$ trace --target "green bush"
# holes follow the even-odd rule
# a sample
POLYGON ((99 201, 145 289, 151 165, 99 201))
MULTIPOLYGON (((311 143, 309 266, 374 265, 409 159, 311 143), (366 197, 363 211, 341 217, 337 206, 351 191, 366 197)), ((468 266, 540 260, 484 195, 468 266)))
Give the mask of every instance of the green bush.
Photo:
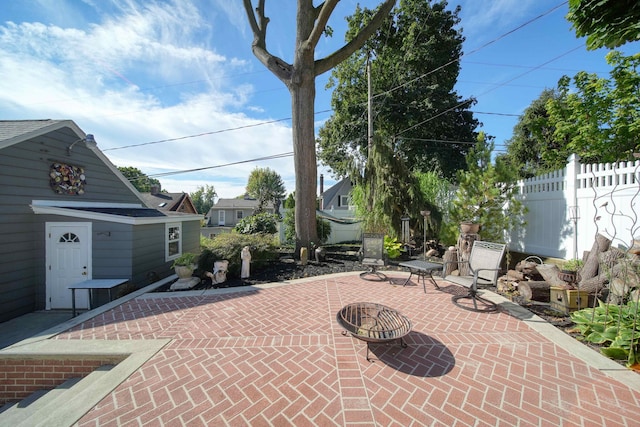
POLYGON ((246 246, 250 247, 252 257, 251 262, 252 269, 259 268, 270 261, 277 259, 278 255, 275 236, 267 234, 242 234, 233 232, 218 235, 212 239, 200 240, 207 245, 203 248, 203 252, 208 251, 212 254, 206 256, 210 257, 212 265, 215 260, 229 260, 228 272, 232 275, 239 276, 242 262, 241 257, 242 248, 246 246))
POLYGON ((603 345, 600 352, 609 358, 627 360, 627 366, 631 366, 640 362, 640 354, 638 354, 640 343, 640 326, 636 319, 640 311, 637 302, 631 301, 624 305, 607 304, 599 300, 599 305, 594 308, 587 308, 571 313, 571 318, 576 325, 580 335, 580 339, 587 342, 603 345))
MULTIPOLYGON (((283 222, 285 229, 285 243, 289 245, 295 245, 295 218, 294 209, 286 210, 283 220, 283 222)), ((331 233, 331 224, 329 221, 316 216, 316 228, 318 237, 320 244, 325 243, 331 233)))
POLYGON ((384 249, 387 254, 388 258, 393 259, 398 258, 401 254, 402 243, 397 241, 397 239, 386 235, 384 237, 384 249))
POLYGON ((238 222, 234 228, 235 231, 241 234, 258 234, 256 233, 275 234, 277 231, 277 224, 280 218, 275 214, 263 212, 258 214, 253 215, 244 218, 238 222))

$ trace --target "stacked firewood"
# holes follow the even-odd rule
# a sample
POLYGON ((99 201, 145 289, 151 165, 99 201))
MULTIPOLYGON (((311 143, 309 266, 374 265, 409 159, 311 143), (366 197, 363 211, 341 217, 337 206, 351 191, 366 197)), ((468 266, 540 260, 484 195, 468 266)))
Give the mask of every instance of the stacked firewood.
POLYGON ((583 255, 583 266, 578 272, 577 283, 564 282, 558 275, 561 269, 557 265, 544 263, 535 257, 530 257, 518 263, 513 270, 509 270, 506 275, 499 279, 498 292, 517 289, 518 293, 526 300, 549 302, 550 286, 587 291, 591 295, 602 296, 604 290, 608 293, 610 299, 621 301, 629 297, 635 297, 640 288, 640 246, 625 250, 611 247, 611 240, 604 236, 598 234, 591 249, 583 255))

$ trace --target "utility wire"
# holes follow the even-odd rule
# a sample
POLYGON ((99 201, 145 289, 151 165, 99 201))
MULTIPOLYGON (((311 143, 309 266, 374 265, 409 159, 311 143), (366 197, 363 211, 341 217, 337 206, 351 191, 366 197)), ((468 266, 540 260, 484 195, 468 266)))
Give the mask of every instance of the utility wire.
POLYGON ((196 168, 192 169, 176 171, 155 174, 147 175, 150 178, 155 178, 168 176, 185 173, 205 170, 225 167, 235 165, 253 162, 260 161, 271 160, 280 158, 291 157, 293 156, 293 152, 285 152, 287 153, 282 153, 253 159, 245 160, 212 166, 196 168))
MULTIPOLYGON (((482 96, 495 90, 525 75, 537 70, 545 65, 550 63, 571 53, 583 47, 584 46, 580 45, 563 53, 542 64, 516 76, 499 84, 488 90, 476 96, 482 96)), ((397 133, 396 136, 400 135, 406 132, 422 125, 432 120, 456 109, 468 103, 472 102, 472 100, 466 100, 421 122, 407 128, 397 133)))

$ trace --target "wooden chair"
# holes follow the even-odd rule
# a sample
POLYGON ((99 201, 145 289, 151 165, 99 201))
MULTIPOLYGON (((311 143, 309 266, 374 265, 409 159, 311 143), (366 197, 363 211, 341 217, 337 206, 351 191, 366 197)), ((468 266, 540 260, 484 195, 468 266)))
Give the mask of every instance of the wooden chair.
POLYGON ((385 281, 389 279, 382 273, 376 270, 377 268, 385 266, 384 249, 384 234, 368 233, 363 233, 362 250, 362 259, 361 261, 363 265, 370 268, 366 271, 360 273, 360 277, 366 280, 379 281, 385 281))
MULTIPOLYGON (((452 301, 458 306, 467 310, 483 312, 489 312, 498 310, 496 304, 478 295, 478 286, 485 286, 492 285, 497 286, 497 280, 501 262, 507 245, 503 244, 481 241, 475 241, 472 247, 470 256, 468 261, 452 261, 461 264, 467 263, 469 267, 469 274, 464 276, 454 275, 446 275, 445 280, 455 283, 468 288, 469 292, 464 295, 456 295, 452 297, 452 301), (474 307, 459 302, 463 299, 470 299, 474 307)), ((442 270, 446 272, 447 264, 452 262, 446 262, 442 270)))

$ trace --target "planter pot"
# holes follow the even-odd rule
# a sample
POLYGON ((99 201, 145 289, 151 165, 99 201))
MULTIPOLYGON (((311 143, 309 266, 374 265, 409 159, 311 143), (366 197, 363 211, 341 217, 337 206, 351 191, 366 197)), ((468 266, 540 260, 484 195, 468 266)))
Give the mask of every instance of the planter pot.
POLYGON ((563 281, 572 284, 576 283, 577 279, 577 271, 561 270, 558 273, 558 278, 563 281))
POLYGON ((470 234, 476 234, 478 233, 480 228, 480 224, 479 223, 467 222, 462 222, 460 225, 460 229, 461 233, 470 234))
POLYGON ((175 266, 174 269, 176 274, 179 278, 180 279, 187 279, 191 277, 193 273, 194 270, 192 266, 175 266))

